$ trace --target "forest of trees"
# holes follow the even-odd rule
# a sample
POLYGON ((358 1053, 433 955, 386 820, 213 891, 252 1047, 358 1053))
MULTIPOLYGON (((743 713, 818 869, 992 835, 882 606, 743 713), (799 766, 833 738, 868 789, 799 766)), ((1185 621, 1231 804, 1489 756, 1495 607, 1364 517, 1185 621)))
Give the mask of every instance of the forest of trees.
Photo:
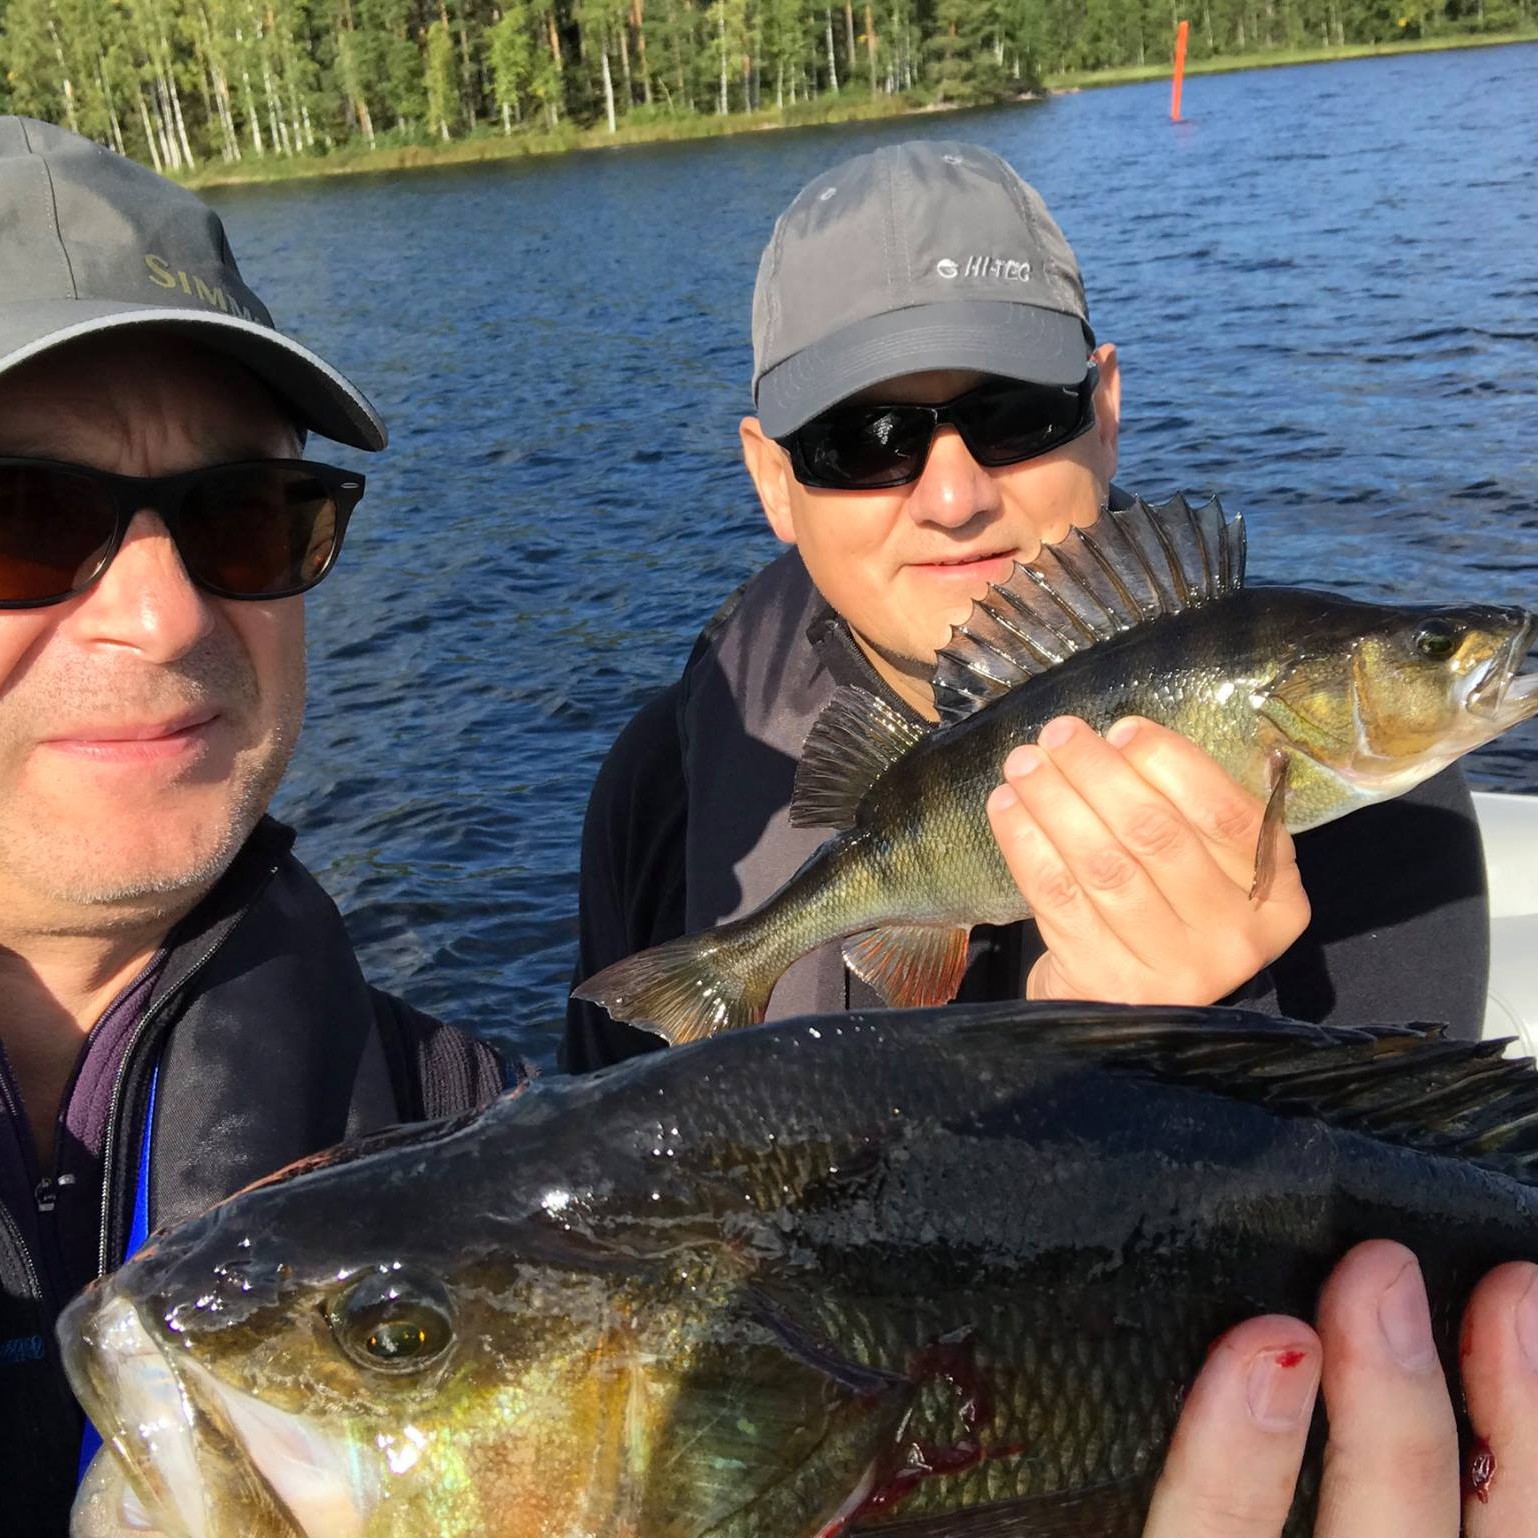
POLYGON ((1538 0, 0 0, 0 45, 7 108, 59 122, 163 170, 182 171, 256 158, 309 156, 353 145, 388 145, 596 124, 610 132, 672 116, 795 109, 857 93, 902 93, 916 100, 965 102, 1001 99, 1058 72, 1166 61, 1177 15, 1190 18, 1192 58, 1529 27, 1538 17, 1538 0))

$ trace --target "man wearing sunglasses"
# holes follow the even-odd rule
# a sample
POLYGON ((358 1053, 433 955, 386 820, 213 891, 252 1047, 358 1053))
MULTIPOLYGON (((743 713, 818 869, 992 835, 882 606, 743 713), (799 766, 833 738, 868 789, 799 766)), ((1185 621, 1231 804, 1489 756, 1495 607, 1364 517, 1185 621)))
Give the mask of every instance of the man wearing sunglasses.
MULTIPOLYGON (((772 532, 790 548, 731 597, 702 633, 679 682, 641 709, 613 748, 595 784, 584 832, 578 979, 649 945, 735 918, 766 900, 826 836, 787 821, 796 761, 808 730, 839 685, 858 684, 922 719, 936 718, 928 681, 935 651, 988 583, 1124 496, 1114 485, 1121 386, 1115 347, 1094 338, 1075 256, 1037 194, 997 157, 970 144, 899 144, 846 162, 809 183, 780 218, 760 266, 753 313, 755 415, 741 425, 743 453, 772 532)), ((1266 901, 1248 898, 1262 808, 1192 743, 1148 721, 1121 722, 1102 738, 1079 720, 1060 719, 1003 765, 989 818, 1037 922, 975 932, 962 997, 1211 1003, 1227 998, 1316 1020, 1445 1019, 1476 1035, 1484 1006, 1483 966, 1447 962, 1487 954, 1481 858, 1467 790, 1455 769, 1404 798, 1288 842, 1266 901)), ((1274 1538, 1282 1526, 1321 1372, 1331 1417, 1331 1458, 1320 1537, 1452 1538, 1459 1532, 1460 1472, 1447 1390, 1430 1344, 1424 1289, 1413 1257, 1395 1245, 1367 1244, 1342 1261, 1321 1298, 1318 1335, 1300 1320, 1252 1319, 1218 1344, 1188 1400, 1144 1538, 1274 1538)), ((1510 1440, 1511 1494, 1470 1504, 1470 1533, 1528 1534, 1537 1485, 1538 1270, 1512 1266, 1485 1280, 1466 1337, 1465 1388, 1476 1415, 1498 1414, 1510 1440)), ((879 1002, 843 965, 835 944, 796 963, 771 995, 771 1018, 879 1002)), ((568 1011, 567 1066, 588 1069, 660 1044, 575 999, 568 1011)))
POLYGON ((377 1127, 478 1104, 501 1086, 491 1051, 367 987, 334 906, 290 853, 292 834, 263 815, 299 735, 305 695, 304 595, 331 571, 364 477, 299 457, 310 431, 363 451, 384 447, 384 429, 365 397, 316 355, 280 334, 238 271, 217 217, 192 195, 96 145, 39 122, 0 117, 0 1429, 0 1530, 42 1538, 63 1532, 79 1466, 91 1448, 58 1366, 52 1324, 62 1302, 161 1224, 185 1218, 290 1160, 377 1127))
MULTIPOLYGON (((679 682, 638 712, 599 771, 583 836, 580 979, 647 946, 736 918, 770 897, 827 835, 787 819, 796 762, 810 727, 839 685, 858 684, 922 719, 936 717, 929 683, 935 651, 989 583, 1006 580, 1015 562, 1127 499, 1115 484, 1121 393, 1117 348, 1094 337, 1076 257, 1037 193, 997 156, 969 144, 919 141, 856 157, 812 180, 779 219, 761 261, 753 308, 755 415, 741 425, 743 455, 772 531, 789 549, 732 596, 703 632, 679 682)), ((1117 723, 1104 737, 1064 717, 1004 763, 989 816, 1036 922, 975 931, 961 998, 1066 998, 1208 1004, 1230 997, 1306 1020, 1439 1019, 1475 1036, 1483 1019, 1487 939, 1480 846, 1466 787, 1456 768, 1392 803, 1285 843, 1267 899, 1249 899, 1262 806, 1191 742, 1146 720, 1117 723)), ((769 1018, 877 1002, 830 945, 794 964, 772 992, 769 1018)), ((583 1069, 657 1044, 574 999, 568 1012, 567 1061, 583 1069)))

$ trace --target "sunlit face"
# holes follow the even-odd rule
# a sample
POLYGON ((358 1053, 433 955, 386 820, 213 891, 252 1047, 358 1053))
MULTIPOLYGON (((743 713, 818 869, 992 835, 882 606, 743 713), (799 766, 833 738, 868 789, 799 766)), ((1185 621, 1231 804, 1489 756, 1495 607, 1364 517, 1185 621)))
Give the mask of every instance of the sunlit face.
MULTIPOLYGON (((1091 524, 1104 502, 1115 467, 1120 394, 1115 347, 1106 343, 1093 354, 1100 367, 1094 430, 1039 458, 991 470, 978 464, 951 426, 937 432, 921 477, 909 485, 869 493, 806 488, 793 477, 788 454, 764 435, 755 418, 742 424, 745 457, 775 535, 798 548, 817 589, 844 618, 883 676, 911 698, 926 692, 935 652, 989 584, 1007 579, 1016 560, 1029 559, 1044 541, 1060 539, 1070 526, 1091 524)), ((941 403, 975 388, 985 376, 949 369, 905 376, 862 392, 855 401, 941 403)))
MULTIPOLYGON (((48 608, 0 612, 0 908, 9 923, 50 929, 103 928, 183 907, 217 878, 258 820, 285 770, 300 728, 305 690, 303 599, 242 603, 210 597, 193 587, 159 516, 137 512, 120 550, 103 576, 83 594, 48 608)), ((0 379, 0 455, 46 458, 134 476, 168 475, 207 465, 297 454, 296 433, 264 386, 236 364, 163 337, 152 343, 107 341, 58 350, 0 379)))

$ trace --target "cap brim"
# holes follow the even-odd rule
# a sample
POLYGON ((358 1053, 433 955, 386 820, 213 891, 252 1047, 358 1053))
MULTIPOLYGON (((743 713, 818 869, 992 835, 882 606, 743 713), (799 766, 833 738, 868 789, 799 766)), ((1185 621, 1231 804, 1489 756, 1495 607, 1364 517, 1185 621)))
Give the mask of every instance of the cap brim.
POLYGON ((867 318, 822 339, 765 372, 758 381, 755 399, 761 426, 770 437, 781 438, 853 394, 902 375, 941 369, 965 369, 1048 385, 1074 385, 1083 379, 1093 338, 1077 316, 1032 305, 1002 301, 959 301, 910 307, 867 318))
POLYGON ((55 348, 90 337, 143 330, 184 337, 245 366, 295 412, 299 425, 335 441, 372 452, 386 447, 387 430, 368 398, 317 354, 268 327, 230 315, 200 313, 172 306, 127 306, 104 301, 54 300, 21 305, 0 305, 0 375, 55 348))

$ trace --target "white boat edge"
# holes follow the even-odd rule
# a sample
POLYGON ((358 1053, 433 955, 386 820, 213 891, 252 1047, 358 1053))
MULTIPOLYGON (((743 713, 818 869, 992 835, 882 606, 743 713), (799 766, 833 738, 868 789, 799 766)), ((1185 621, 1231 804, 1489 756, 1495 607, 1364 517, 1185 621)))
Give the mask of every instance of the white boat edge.
POLYGON ((1491 939, 1491 969, 1483 1033, 1486 1039, 1513 1038, 1518 1055, 1538 1057, 1538 796, 1478 790, 1473 799, 1482 838, 1488 883, 1491 939))

